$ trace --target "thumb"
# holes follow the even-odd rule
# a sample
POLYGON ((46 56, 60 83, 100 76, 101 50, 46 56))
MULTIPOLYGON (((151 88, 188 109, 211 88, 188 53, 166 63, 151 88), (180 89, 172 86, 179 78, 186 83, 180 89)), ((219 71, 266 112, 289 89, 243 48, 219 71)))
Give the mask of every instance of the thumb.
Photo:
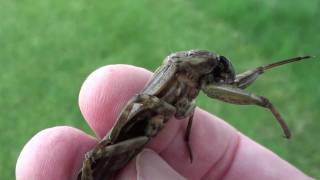
POLYGON ((137 180, 147 180, 151 179, 156 180, 164 180, 162 179, 171 180, 187 180, 177 172, 155 152, 149 149, 144 149, 137 157, 136 164, 137 176, 137 180))

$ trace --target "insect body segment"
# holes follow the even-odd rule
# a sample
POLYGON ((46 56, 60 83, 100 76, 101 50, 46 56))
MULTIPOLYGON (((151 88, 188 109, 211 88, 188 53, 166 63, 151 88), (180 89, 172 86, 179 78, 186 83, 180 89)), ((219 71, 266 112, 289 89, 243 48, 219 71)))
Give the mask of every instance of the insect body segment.
POLYGON ((174 53, 170 55, 165 59, 163 64, 156 70, 153 76, 146 85, 141 92, 130 100, 119 115, 118 119, 113 127, 94 149, 88 152, 84 161, 82 169, 78 176, 78 179, 86 180, 97 179, 111 179, 116 171, 122 168, 133 158, 138 154, 149 141, 153 137, 162 129, 167 121, 174 116, 177 119, 188 119, 188 123, 185 135, 186 146, 189 151, 190 161, 193 158, 191 145, 189 143, 194 111, 196 106, 195 99, 201 90, 210 97, 229 103, 243 105, 255 105, 269 109, 280 124, 284 132, 286 138, 290 138, 290 131, 280 114, 268 99, 262 96, 258 96, 243 90, 253 83, 259 75, 263 73, 267 70, 277 66, 309 58, 310 56, 292 58, 256 68, 237 75, 231 63, 227 58, 205 50, 191 50, 174 53))

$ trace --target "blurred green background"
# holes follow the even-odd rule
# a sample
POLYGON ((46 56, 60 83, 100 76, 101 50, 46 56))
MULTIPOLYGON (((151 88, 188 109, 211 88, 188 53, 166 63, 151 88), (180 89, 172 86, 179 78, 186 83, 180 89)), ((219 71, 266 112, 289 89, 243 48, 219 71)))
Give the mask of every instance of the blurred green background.
MULTIPOLYGON (((121 1, 49 0, 34 1, 2 0, 0 4, 0 131, 0 165, 1 179, 13 179, 16 160, 25 143, 34 135, 42 129, 60 125, 74 126, 93 134, 86 124, 78 108, 77 100, 80 86, 90 72, 103 65, 119 63, 140 66, 153 71, 162 62, 163 58, 172 52, 190 49, 207 49, 224 55, 230 59, 238 72, 280 59, 304 54, 319 55, 320 35, 319 11, 320 5, 319 0, 288 0, 280 1, 274 0, 262 1, 258 0, 238 1, 227 0, 187 1, 180 0, 142 1, 125 0, 121 1)), ((319 58, 312 61, 288 65, 269 72, 260 78, 248 91, 269 97, 287 121, 293 133, 293 138, 288 141, 282 138, 280 129, 269 112, 258 107, 229 105, 209 99, 202 95, 198 100, 199 106, 221 117, 250 137, 271 149, 285 159, 313 177, 320 178, 320 140, 320 111, 319 58)))

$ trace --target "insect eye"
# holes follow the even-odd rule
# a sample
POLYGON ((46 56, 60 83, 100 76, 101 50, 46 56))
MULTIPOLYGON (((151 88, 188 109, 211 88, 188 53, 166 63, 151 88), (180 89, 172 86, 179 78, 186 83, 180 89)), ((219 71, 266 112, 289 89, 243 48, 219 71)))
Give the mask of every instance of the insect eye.
POLYGON ((213 71, 214 78, 216 82, 223 82, 227 83, 229 82, 233 82, 235 78, 235 74, 234 69, 231 63, 226 57, 222 56, 220 56, 218 61, 218 65, 217 66, 213 71))

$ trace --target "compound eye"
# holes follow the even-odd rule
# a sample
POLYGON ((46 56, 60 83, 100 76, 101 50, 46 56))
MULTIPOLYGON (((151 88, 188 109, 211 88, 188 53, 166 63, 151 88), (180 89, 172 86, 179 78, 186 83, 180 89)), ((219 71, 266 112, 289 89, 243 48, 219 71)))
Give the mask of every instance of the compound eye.
POLYGON ((233 82, 235 78, 235 74, 234 69, 231 63, 226 57, 220 55, 218 64, 214 71, 214 78, 216 82, 221 82, 226 83, 233 82))

